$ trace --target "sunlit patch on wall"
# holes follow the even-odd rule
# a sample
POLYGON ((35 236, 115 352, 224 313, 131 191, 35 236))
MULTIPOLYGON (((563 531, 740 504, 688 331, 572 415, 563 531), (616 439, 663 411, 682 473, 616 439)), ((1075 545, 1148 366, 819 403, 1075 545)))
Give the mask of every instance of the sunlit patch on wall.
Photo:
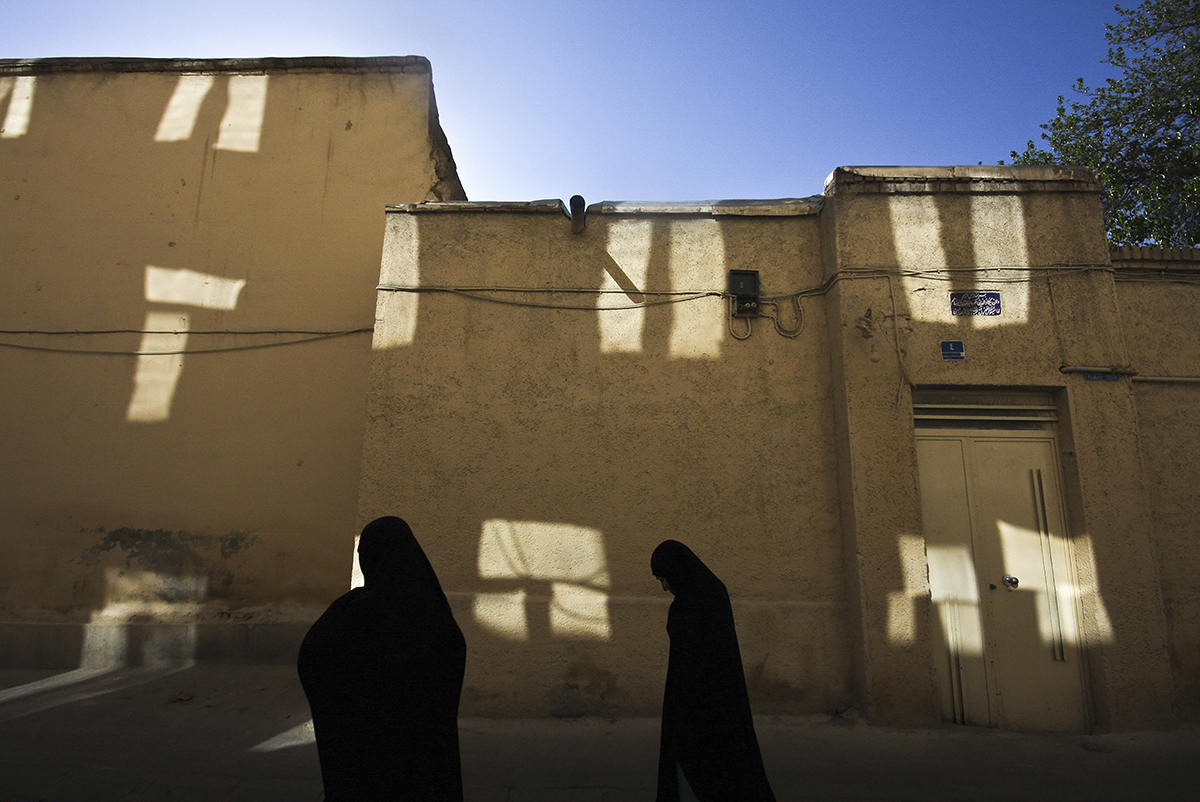
POLYGON ((362 572, 358 554, 358 547, 361 536, 356 535, 354 539, 352 562, 352 568, 350 588, 353 589, 365 586, 365 579, 362 572))
POLYGON ((151 311, 146 316, 134 378, 134 388, 127 411, 127 420, 131 422, 160 422, 169 418, 171 404, 183 367, 183 356, 180 352, 186 347, 189 318, 186 314, 151 311))
POLYGON ((1071 585, 1069 595, 1072 601, 1078 600, 1082 604, 1089 630, 1088 639, 1103 643, 1115 643, 1115 630, 1099 587, 1098 578, 1094 575, 1095 558, 1091 537, 1086 534, 1072 538, 1071 547, 1080 565, 1088 566, 1089 570, 1085 576, 1070 575, 1071 585))
MULTIPOLYGON (((404 287, 417 287, 420 281, 419 260, 420 239, 418 222, 415 215, 388 214, 380 274, 380 283, 404 287)), ((375 328, 372 347, 375 351, 411 345, 415 339, 419 292, 378 292, 377 296, 375 328)))
POLYGON ((1028 262, 1022 198, 1011 195, 969 196, 972 265, 948 265, 942 242, 943 224, 936 199, 931 197, 889 196, 889 203, 897 265, 907 273, 901 279, 913 319, 984 328, 1024 324, 1028 321, 1029 289, 1027 274, 1020 271, 1028 262), (952 313, 949 293, 954 290, 1000 292, 1001 314, 956 315, 952 313))
MULTIPOLYGON (((550 583, 549 628, 554 636, 605 640, 611 636, 605 589, 610 585, 602 534, 598 530, 561 523, 519 522, 494 519, 483 523, 477 566, 480 578, 515 582, 550 583)), ((514 592, 483 594, 483 602, 477 599, 473 609, 476 621, 485 628, 515 639, 528 638, 524 587, 514 592)))
POLYGON ((0 77, 0 100, 8 99, 7 111, 0 126, 0 138, 9 139, 20 137, 27 133, 31 117, 36 80, 36 76, 18 76, 14 77, 0 77))
MULTIPOLYGON (((134 387, 126 417, 129 422, 159 422, 167 420, 183 366, 183 354, 188 338, 189 317, 185 313, 162 311, 149 311, 146 317, 134 379, 134 387)), ((244 279, 230 279, 184 269, 171 269, 147 266, 145 278, 145 297, 152 302, 224 310, 234 309, 245 283, 244 279)))
POLYGON ((977 580, 972 556, 967 548, 962 546, 945 546, 928 543, 926 553, 929 569, 931 600, 950 651, 960 656, 981 656, 983 652, 983 638, 977 580))
POLYGON ((472 604, 473 619, 483 628, 500 637, 516 641, 526 641, 529 637, 529 631, 526 610, 526 594, 523 589, 509 592, 476 594, 472 604))
POLYGON ((942 244, 942 221, 935 199, 928 196, 888 196, 888 206, 891 220, 897 265, 906 270, 940 269, 947 267, 945 253, 942 244))
MULTIPOLYGON (((227 84, 227 105, 219 127, 215 149, 254 153, 259 150, 267 97, 268 75, 230 75, 227 84)), ((185 74, 180 76, 175 89, 165 108, 155 135, 155 142, 173 142, 189 140, 192 136, 200 110, 215 81, 214 76, 206 74, 185 74)))
POLYGON ((203 575, 178 575, 156 571, 110 568, 106 570, 106 610, 111 611, 122 609, 123 604, 130 610, 144 611, 150 609, 179 610, 168 605, 199 604, 207 597, 208 577, 203 575))
POLYGON ((145 277, 145 288, 146 300, 153 302, 197 306, 208 309, 231 310, 235 308, 241 291, 247 282, 243 279, 229 279, 186 269, 171 269, 147 266, 145 277))
POLYGON ((176 87, 160 121, 155 137, 155 142, 172 142, 190 139, 202 104, 215 80, 214 75, 202 74, 184 74, 179 77, 176 87))
POLYGON ((228 83, 228 104, 219 128, 217 149, 245 152, 258 152, 267 96, 268 75, 232 75, 228 83))
MULTIPOLYGON (((1016 195, 994 195, 990 196, 971 196, 971 228, 976 265, 980 267, 1021 267, 1028 264, 1023 198, 1016 195)), ((1030 284, 1026 281, 1012 281, 1023 277, 1012 270, 978 274, 975 289, 1000 291, 1002 301, 1002 313, 996 316, 978 315, 971 318, 972 325, 981 328, 1025 324, 1028 320, 1029 292, 1030 284), (989 278, 1004 280, 996 283, 989 282, 989 278)))
MULTIPOLYGON (((680 292, 709 287, 725 287, 726 273, 724 239, 720 224, 714 220, 672 221, 670 228, 670 282, 672 291, 680 292)), ((669 342, 669 355, 678 358, 719 358, 722 341, 726 333, 725 315, 721 313, 720 299, 710 298, 701 300, 671 305, 674 315, 669 342)))
POLYGON ((105 573, 105 606, 91 614, 89 622, 82 627, 79 668, 0 691, 0 703, 6 703, 33 696, 17 707, 7 707, 0 718, 7 720, 82 701, 153 681, 194 666, 198 653, 197 616, 208 593, 208 577, 108 567, 105 573))
POLYGON ((550 606, 550 623, 551 631, 556 634, 603 640, 607 640, 611 634, 609 623, 606 593, 587 586, 563 582, 555 582, 551 584, 552 596, 550 606))
MULTIPOLYGON (((605 273, 602 289, 609 292, 602 293, 597 300, 597 307, 616 305, 618 299, 626 304, 643 302, 645 297, 636 291, 645 288, 650 257, 652 230, 651 220, 619 220, 609 225, 607 233, 607 252, 615 265, 605 273), (625 295, 614 294, 618 290, 624 291, 625 295)), ((646 313, 644 308, 600 312, 599 317, 600 348, 603 353, 640 352, 642 348, 642 337, 646 313)))
POLYGON ((925 587, 917 578, 918 567, 924 568, 924 548, 922 539, 912 535, 902 534, 897 539, 899 565, 903 581, 903 590, 888 593, 887 625, 888 641, 894 645, 912 645, 916 640, 917 629, 916 598, 925 595, 925 587))

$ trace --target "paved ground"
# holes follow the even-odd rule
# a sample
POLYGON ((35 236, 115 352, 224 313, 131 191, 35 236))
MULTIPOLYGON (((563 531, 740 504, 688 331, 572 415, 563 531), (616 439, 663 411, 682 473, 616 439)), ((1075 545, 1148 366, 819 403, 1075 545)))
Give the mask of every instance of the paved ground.
MULTIPOLYGON (((204 667, 170 670, 126 670, 103 674, 0 671, 0 802, 144 802, 166 800, 185 802, 319 802, 322 792, 304 697, 290 667, 204 667)), ((1003 801, 1200 800, 1200 727, 1190 726, 1170 732, 1093 736, 1029 735, 956 727, 928 730, 896 730, 820 716, 800 718, 760 718, 757 725, 768 771, 780 802, 815 800, 855 802, 969 800, 973 802, 1003 801)), ((468 802, 652 802, 657 753, 657 720, 461 720, 463 768, 468 802)))

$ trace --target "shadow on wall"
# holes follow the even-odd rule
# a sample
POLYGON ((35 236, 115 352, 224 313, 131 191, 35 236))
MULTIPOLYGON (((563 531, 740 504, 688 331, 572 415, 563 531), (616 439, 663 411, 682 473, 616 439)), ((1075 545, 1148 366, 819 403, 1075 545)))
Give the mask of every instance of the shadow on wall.
POLYGON ((436 566, 472 648, 463 710, 488 714, 547 711, 562 715, 651 712, 660 705, 666 654, 665 620, 670 598, 649 573, 649 554, 661 540, 676 536, 692 545, 726 576, 742 617, 747 674, 764 709, 831 709, 847 694, 845 641, 828 378, 804 367, 824 352, 824 326, 810 321, 808 340, 788 340, 766 331, 741 344, 729 334, 724 289, 728 269, 754 267, 771 248, 796 255, 764 280, 772 289, 810 285, 819 274, 815 223, 657 216, 652 220, 597 216, 578 237, 560 215, 527 214, 446 215, 389 214, 382 283, 378 309, 360 518, 402 511, 436 566))
POLYGON ((301 69, 266 61, 270 75, 224 62, 196 62, 212 70, 180 73, 176 62, 138 64, 6 63, 0 71, 33 70, 38 75, 0 75, 0 177, 5 263, 13 268, 0 292, 0 369, 10 380, 0 414, 0 482, 10 490, 1 503, 10 534, 0 550, 0 606, 8 608, 99 609, 104 577, 80 570, 100 528, 199 533, 213 538, 249 531, 259 539, 238 556, 227 587, 221 558, 196 573, 210 577, 210 602, 320 604, 338 588, 330 565, 346 570, 357 489, 373 287, 385 200, 415 200, 426 197, 429 165, 428 66, 386 59, 348 60, 301 69))
MULTIPOLYGON (((795 340, 765 332, 736 343, 721 292, 730 269, 762 269, 765 289, 823 293, 817 217, 731 219, 689 214, 594 215, 583 233, 572 236, 566 221, 529 209, 466 214, 391 213, 379 297, 360 517, 401 509, 428 537, 430 556, 469 614, 468 640, 486 647, 487 676, 468 674, 468 703, 510 698, 530 704, 529 687, 571 688, 571 669, 603 670, 638 700, 601 700, 588 709, 647 704, 659 683, 666 600, 659 600, 644 561, 657 541, 678 536, 715 564, 738 600, 751 693, 763 709, 829 710, 849 699, 851 659, 838 510, 836 443, 823 303, 805 298, 806 323, 795 340), (550 669, 520 667, 536 652, 550 669)), ((846 333, 852 380, 888 387, 865 403, 881 428, 912 433, 907 386, 980 384, 1016 388, 1041 385, 1054 393, 1065 385, 1057 367, 1069 360, 1115 362, 1105 322, 1093 323, 1092 352, 1065 353, 1055 298, 1086 299, 1098 291, 1088 248, 1046 228, 1063 223, 1035 206, 1046 199, 1004 193, 922 197, 880 194, 876 230, 862 231, 864 263, 842 266, 843 303, 863 303, 862 344, 846 333), (993 355, 996 370, 959 369, 942 359, 941 340, 964 340, 972 355, 993 355), (889 359, 868 358, 882 340, 889 359)), ((995 519, 1001 572, 1047 550, 1060 569, 1048 582, 1012 590, 1010 629, 1026 632, 1036 652, 1072 639, 1078 649, 1099 648, 1119 637, 1101 596, 1097 560, 1081 522, 1049 528, 1028 524, 1023 513, 995 519), (1075 620, 1093 621, 1085 639, 1075 620)), ((879 526, 893 529, 891 554, 871 575, 884 605, 870 608, 890 647, 924 664, 932 633, 945 649, 952 618, 959 621, 960 659, 969 660, 984 633, 977 602, 994 577, 966 574, 947 551, 926 555, 925 537, 903 529, 881 508, 879 526), (941 574, 931 610, 926 564, 941 574)), ((917 487, 889 461, 871 465, 864 476, 916 506, 917 487)), ((1052 440, 1046 471, 1060 472, 1058 444, 1052 440)))
POLYGON ((1091 242, 1077 242, 1069 203, 1055 210, 1041 194, 990 194, 884 197, 891 237, 882 239, 881 263, 898 269, 906 311, 898 311, 895 296, 867 308, 859 327, 864 341, 892 334, 877 324, 892 305, 900 371, 914 386, 914 404, 923 410, 916 425, 916 459, 921 481, 923 536, 898 535, 897 566, 927 564, 927 582, 914 580, 889 596, 888 631, 891 643, 905 646, 920 641, 919 602, 929 597, 933 658, 946 720, 1014 729, 1085 730, 1101 711, 1091 712, 1088 659, 1118 640, 1100 585, 1100 575, 1118 576, 1120 567, 1095 552, 1071 484, 1081 480, 1068 469, 1074 433, 1059 424, 1059 411, 1068 409, 1068 384, 1057 368, 1068 364, 1123 365, 1123 349, 1105 317, 1060 316, 1059 309, 1103 309, 1106 275, 1091 242))

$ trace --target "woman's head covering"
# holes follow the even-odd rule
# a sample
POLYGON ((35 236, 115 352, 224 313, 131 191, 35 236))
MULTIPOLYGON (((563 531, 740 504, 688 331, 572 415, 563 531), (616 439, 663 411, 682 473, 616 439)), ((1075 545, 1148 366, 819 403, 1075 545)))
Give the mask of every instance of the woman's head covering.
POLYGON ((362 530, 358 547, 359 562, 367 587, 374 587, 384 584, 402 583, 412 585, 435 586, 440 593, 440 584, 430 563, 408 524, 397 516, 385 516, 372 521, 362 530))
POLYGON ((700 595, 724 589, 723 583, 695 554, 691 549, 682 543, 674 540, 666 540, 655 549, 651 557, 651 568, 654 576, 666 579, 671 589, 677 597, 700 595))

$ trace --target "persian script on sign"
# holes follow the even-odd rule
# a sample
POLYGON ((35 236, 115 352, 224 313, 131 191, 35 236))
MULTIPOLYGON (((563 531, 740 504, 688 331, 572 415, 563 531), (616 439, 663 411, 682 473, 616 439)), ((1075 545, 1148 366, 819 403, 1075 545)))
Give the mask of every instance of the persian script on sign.
POLYGON ((956 316, 1000 316, 1002 309, 1000 291, 961 291, 950 293, 950 305, 952 314, 956 316))

